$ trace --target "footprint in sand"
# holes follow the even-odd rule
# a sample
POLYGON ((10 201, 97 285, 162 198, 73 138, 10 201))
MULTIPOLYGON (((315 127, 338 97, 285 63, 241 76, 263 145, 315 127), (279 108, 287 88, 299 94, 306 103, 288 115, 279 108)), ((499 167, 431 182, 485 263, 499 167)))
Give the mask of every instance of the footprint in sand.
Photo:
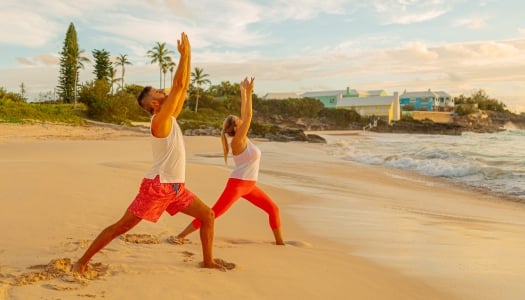
POLYGON ((182 253, 184 258, 183 259, 184 262, 192 262, 194 260, 195 256, 195 254, 191 252, 187 251, 183 251, 180 253, 182 253))
MULTIPOLYGON (((18 286, 34 284, 43 281, 47 281, 55 279, 60 279, 64 282, 83 285, 83 286, 87 285, 88 281, 108 275, 108 267, 99 263, 90 263, 86 271, 82 274, 71 272, 72 263, 70 258, 60 258, 51 260, 47 265, 32 265, 28 269, 35 270, 17 275, 12 274, 8 277, 12 279, 10 283, 12 285, 18 286)), ((77 288, 65 287, 59 287, 58 285, 48 284, 44 287, 60 290, 71 290, 77 288)))
POLYGON ((187 239, 181 239, 176 236, 169 236, 166 240, 168 243, 176 245, 191 244, 191 240, 187 239))
MULTIPOLYGON (((225 242, 226 242, 233 245, 241 245, 254 244, 259 243, 257 242, 252 240, 242 239, 226 239, 225 242)), ((306 242, 300 241, 287 241, 286 240, 285 245, 287 245, 304 248, 311 248, 312 246, 311 244, 306 242)), ((268 243, 274 245, 277 243, 273 242, 259 242, 261 243, 268 243)))
POLYGON ((254 244, 255 242, 251 240, 243 239, 226 239, 228 240, 224 240, 228 243, 236 245, 245 244, 254 244))
POLYGON ((55 284, 46 284, 42 286, 42 287, 54 290, 61 291, 66 291, 77 290, 80 288, 76 287, 66 286, 62 286, 55 284))
POLYGON ((125 241, 128 242, 138 244, 159 244, 160 240, 158 236, 150 234, 125 234, 120 236, 120 239, 125 241))
MULTIPOLYGON (((60 249, 66 252, 75 252, 79 250, 80 249, 84 249, 88 248, 91 243, 91 241, 89 240, 81 240, 77 241, 72 241, 64 242, 60 247, 60 249)), ((71 239, 73 238, 68 238, 71 239)))
POLYGON ((310 248, 314 247, 310 243, 302 241, 287 241, 286 240, 285 245, 288 245, 301 248, 310 248))
MULTIPOLYGON (((217 270, 223 271, 226 272, 224 271, 232 270, 236 268, 236 264, 234 263, 228 262, 224 260, 219 258, 215 258, 214 261, 222 267, 217 270)), ((201 262, 201 267, 203 266, 201 262)))

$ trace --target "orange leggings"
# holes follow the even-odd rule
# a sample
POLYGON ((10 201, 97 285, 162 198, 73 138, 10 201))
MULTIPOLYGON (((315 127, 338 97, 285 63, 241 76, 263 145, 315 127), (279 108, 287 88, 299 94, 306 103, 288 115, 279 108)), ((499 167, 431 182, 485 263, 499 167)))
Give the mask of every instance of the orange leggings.
MULTIPOLYGON (((249 181, 233 178, 229 178, 226 186, 222 194, 212 208, 216 218, 217 218, 226 212, 238 199, 242 197, 263 210, 269 215, 269 223, 272 230, 280 227, 280 216, 278 207, 270 198, 266 193, 256 186, 256 181, 249 181)), ((194 228, 200 228, 200 222, 197 218, 192 221, 194 228)))

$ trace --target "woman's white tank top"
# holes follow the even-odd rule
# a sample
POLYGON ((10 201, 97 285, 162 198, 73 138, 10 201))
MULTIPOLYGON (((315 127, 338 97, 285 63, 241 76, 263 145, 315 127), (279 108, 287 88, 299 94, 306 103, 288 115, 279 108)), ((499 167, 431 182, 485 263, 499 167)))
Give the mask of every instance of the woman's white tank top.
POLYGON ((235 163, 235 167, 230 176, 230 178, 234 178, 246 180, 257 181, 258 177, 261 154, 261 151, 249 140, 247 140, 247 147, 241 154, 237 155, 232 155, 235 163))

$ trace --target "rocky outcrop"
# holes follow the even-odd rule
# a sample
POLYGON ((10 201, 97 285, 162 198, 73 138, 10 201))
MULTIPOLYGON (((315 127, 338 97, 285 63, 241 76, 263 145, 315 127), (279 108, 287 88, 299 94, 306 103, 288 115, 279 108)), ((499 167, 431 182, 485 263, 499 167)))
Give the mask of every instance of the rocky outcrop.
MULTIPOLYGON (((299 141, 313 143, 326 143, 326 140, 320 136, 313 134, 305 134, 302 129, 287 128, 281 127, 274 133, 267 133, 263 135, 252 134, 248 135, 252 138, 264 138, 270 141, 287 142, 295 141, 299 141)), ((207 128, 190 129, 184 130, 184 135, 189 136, 220 136, 221 131, 217 128, 211 127, 205 127, 207 128)))
POLYGON ((492 133, 505 130, 503 124, 502 120, 495 121, 490 114, 483 112, 471 114, 464 116, 454 116, 451 123, 436 123, 430 120, 418 121, 403 121, 395 122, 389 125, 380 125, 370 130, 378 132, 403 133, 437 134, 459 135, 463 132, 492 133))
POLYGON ((397 122, 390 125, 379 125, 370 129, 370 130, 374 132, 397 133, 407 133, 430 134, 459 135, 466 129, 458 124, 425 122, 405 121, 403 122, 397 122))

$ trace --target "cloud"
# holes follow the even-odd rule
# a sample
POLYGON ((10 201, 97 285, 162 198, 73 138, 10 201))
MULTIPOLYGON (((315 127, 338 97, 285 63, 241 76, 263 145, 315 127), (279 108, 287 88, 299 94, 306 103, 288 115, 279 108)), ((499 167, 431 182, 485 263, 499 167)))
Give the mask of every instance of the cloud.
POLYGON ((22 57, 18 57, 16 58, 19 64, 22 65, 26 65, 33 66, 37 64, 32 60, 28 58, 22 57))
POLYGON ((438 58, 439 58, 439 54, 433 51, 429 50, 427 46, 424 44, 420 42, 413 42, 415 43, 411 43, 407 44, 406 48, 408 51, 416 56, 425 60, 434 60, 438 58))
POLYGON ((59 59, 57 55, 46 54, 42 54, 34 57, 17 57, 16 59, 20 66, 58 66, 59 64, 59 59))
POLYGON ((424 22, 437 18, 447 13, 450 9, 445 5, 443 1, 435 1, 437 0, 429 1, 407 0, 373 0, 372 6, 377 14, 379 15, 384 24, 400 24, 405 25, 424 22))
POLYGON ((406 14, 398 16, 395 18, 390 20, 389 24, 402 24, 407 25, 405 24, 419 23, 434 19, 446 13, 446 10, 433 10, 431 11, 430 11, 415 13, 406 14))
POLYGON ((455 26, 464 27, 475 30, 476 29, 480 29, 486 26, 486 22, 484 19, 480 18, 469 18, 465 19, 458 20, 455 22, 455 26))
POLYGON ((266 7, 266 16, 274 20, 305 20, 312 19, 322 14, 341 15, 348 11, 346 7, 349 2, 353 4, 354 1, 342 0, 327 0, 323 1, 313 0, 277 0, 275 1, 271 1, 266 7))
POLYGON ((461 63, 461 65, 482 65, 505 64, 517 64, 522 65, 523 55, 523 51, 525 51, 525 40, 513 40, 509 41, 489 42, 465 43, 444 45, 442 48, 448 57, 454 57, 457 62, 461 63))
POLYGON ((0 44, 15 45, 35 48, 46 44, 47 42, 55 37, 55 33, 58 27, 56 23, 43 17, 35 12, 16 9, 10 9, 8 7, 0 9, 0 26, 2 29, 0 32, 0 44))

